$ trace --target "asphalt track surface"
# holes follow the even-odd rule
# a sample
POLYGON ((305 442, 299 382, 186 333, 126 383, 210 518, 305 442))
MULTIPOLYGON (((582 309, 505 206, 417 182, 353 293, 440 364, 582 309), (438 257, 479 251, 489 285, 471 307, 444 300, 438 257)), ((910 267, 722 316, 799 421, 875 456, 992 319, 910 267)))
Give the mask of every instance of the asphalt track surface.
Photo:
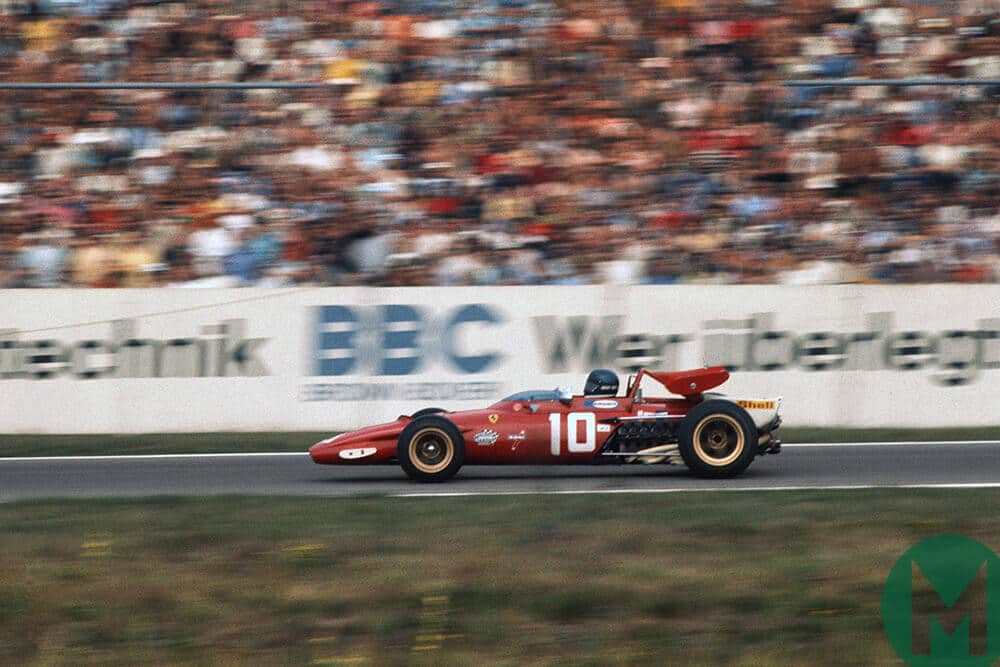
POLYGON ((907 487, 1000 487, 1000 441, 971 442, 861 443, 786 445, 781 455, 758 458, 744 475, 732 480, 706 480, 691 476, 683 466, 647 465, 465 467, 454 480, 441 484, 420 484, 409 480, 397 466, 322 466, 314 464, 306 454, 218 454, 100 457, 0 458, 0 501, 49 497, 134 497, 158 495, 301 495, 324 496, 377 495, 477 495, 535 493, 627 493, 749 489, 907 487))

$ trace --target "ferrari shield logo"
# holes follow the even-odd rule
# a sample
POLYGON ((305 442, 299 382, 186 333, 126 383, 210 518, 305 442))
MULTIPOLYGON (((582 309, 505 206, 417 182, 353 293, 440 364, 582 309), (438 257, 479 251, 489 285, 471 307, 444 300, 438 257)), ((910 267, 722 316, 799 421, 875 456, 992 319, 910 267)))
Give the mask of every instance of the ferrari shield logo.
POLYGON ((499 419, 499 415, 495 413, 493 414, 489 414, 488 419, 491 424, 495 424, 497 423, 499 419))

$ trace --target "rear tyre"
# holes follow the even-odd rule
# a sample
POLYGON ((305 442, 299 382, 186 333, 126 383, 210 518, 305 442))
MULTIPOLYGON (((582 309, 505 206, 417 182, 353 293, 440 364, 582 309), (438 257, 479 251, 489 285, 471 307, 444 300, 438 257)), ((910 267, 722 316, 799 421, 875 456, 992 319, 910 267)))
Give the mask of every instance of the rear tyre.
POLYGON ((733 477, 743 472, 753 460, 756 453, 758 436, 755 424, 744 409, 733 403, 721 400, 708 400, 697 405, 686 415, 679 428, 678 437, 679 452, 684 462, 691 471, 700 476, 715 478, 733 477))
POLYGON ((421 482, 442 482, 454 476, 464 462, 465 447, 463 437, 457 427, 448 419, 434 415, 424 415, 411 420, 400 434, 397 447, 397 456, 403 470, 412 478, 421 482))

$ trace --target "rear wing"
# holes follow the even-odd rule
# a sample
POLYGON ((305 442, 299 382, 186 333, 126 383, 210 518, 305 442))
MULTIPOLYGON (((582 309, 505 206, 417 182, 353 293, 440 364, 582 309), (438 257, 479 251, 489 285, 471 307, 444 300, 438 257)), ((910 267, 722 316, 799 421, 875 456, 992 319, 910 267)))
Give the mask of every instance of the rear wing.
POLYGON ((669 372, 655 372, 641 369, 632 384, 630 393, 634 398, 634 393, 639 386, 643 377, 648 376, 664 386, 670 393, 683 396, 689 399, 697 398, 704 392, 722 385, 729 379, 729 374, 724 366, 715 366, 706 368, 669 372))

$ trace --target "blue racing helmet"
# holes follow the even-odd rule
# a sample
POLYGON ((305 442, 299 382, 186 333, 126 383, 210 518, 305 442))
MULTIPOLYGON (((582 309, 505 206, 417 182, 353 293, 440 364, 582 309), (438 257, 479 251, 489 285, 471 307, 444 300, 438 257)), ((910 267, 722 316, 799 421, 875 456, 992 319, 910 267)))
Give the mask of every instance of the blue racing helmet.
POLYGON ((591 396, 614 396, 618 393, 619 381, 617 374, 613 371, 608 369, 596 369, 591 372, 586 381, 584 389, 584 395, 591 396))

